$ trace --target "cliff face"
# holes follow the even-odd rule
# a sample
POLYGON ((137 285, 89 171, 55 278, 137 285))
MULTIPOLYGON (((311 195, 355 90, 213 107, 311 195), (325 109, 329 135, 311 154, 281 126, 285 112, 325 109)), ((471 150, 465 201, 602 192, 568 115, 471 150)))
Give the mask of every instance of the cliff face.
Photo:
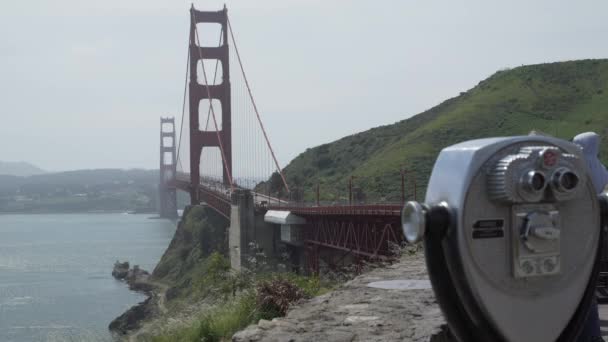
MULTIPOLYGON (((285 313, 289 307, 302 298, 308 298, 326 291, 333 283, 322 283, 318 277, 309 277, 283 272, 267 266, 263 252, 255 256, 256 262, 249 268, 240 272, 231 269, 230 262, 226 256, 228 221, 212 210, 203 206, 193 206, 186 210, 172 241, 152 274, 147 280, 152 290, 148 299, 124 313, 110 324, 110 329, 118 339, 133 341, 227 341, 237 331, 262 319, 272 319, 285 313)), ((125 264, 117 264, 118 273, 124 274, 125 264)))
POLYGON ((228 233, 229 221, 215 211, 205 206, 189 206, 184 210, 183 217, 170 244, 152 273, 152 280, 178 285, 195 275, 197 263, 215 251, 225 256, 228 251, 228 233))
POLYGON ((214 291, 217 279, 210 279, 209 275, 222 274, 229 271, 230 265, 221 255, 227 253, 227 232, 229 223, 226 219, 207 207, 201 206, 191 206, 186 208, 171 243, 145 284, 138 284, 145 287, 149 296, 147 300, 133 307, 110 323, 109 328, 117 338, 126 340, 132 337, 136 339, 147 340, 174 325, 183 323, 195 318, 214 298, 208 298, 214 291))

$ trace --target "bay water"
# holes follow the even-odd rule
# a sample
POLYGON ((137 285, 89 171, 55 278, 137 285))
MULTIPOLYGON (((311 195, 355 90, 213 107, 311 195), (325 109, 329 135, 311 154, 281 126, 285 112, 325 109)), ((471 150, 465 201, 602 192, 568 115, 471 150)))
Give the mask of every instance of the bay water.
POLYGON ((115 260, 127 261, 151 272, 170 242, 175 230, 175 224, 167 220, 152 219, 147 215, 116 214, 66 214, 0 215, 0 342, 68 341, 113 341, 107 327, 113 319, 135 304, 145 299, 144 295, 132 292, 125 284, 114 279, 110 274, 115 260))

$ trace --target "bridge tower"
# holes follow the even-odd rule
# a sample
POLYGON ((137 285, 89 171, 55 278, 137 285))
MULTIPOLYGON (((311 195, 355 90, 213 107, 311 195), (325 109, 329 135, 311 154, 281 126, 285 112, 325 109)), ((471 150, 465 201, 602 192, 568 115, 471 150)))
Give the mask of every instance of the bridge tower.
POLYGON ((161 118, 160 139, 160 163, 159 172, 160 176, 159 187, 159 217, 172 219, 177 218, 177 199, 175 183, 176 175, 176 163, 177 159, 176 152, 176 135, 174 118, 161 118))
MULTIPOLYGON (((192 7, 191 12, 190 42, 189 49, 190 56, 189 93, 190 173, 192 187, 190 195, 192 204, 199 204, 201 200, 199 196, 201 154, 204 147, 222 148, 223 170, 223 183, 229 185, 232 177, 231 114, 231 96, 229 62, 228 29, 228 20, 226 6, 220 11, 199 11, 192 7), (218 131, 200 131, 199 122, 200 102, 208 98, 210 104, 214 100, 218 100, 221 105, 221 127, 218 127, 218 131), (213 23, 220 24, 222 28, 222 45, 215 47, 199 46, 196 25, 200 23, 213 23), (197 76, 197 65, 202 59, 219 61, 223 75, 219 84, 204 84, 205 80, 199 80, 197 76)), ((202 108, 206 113, 208 108, 202 108)), ((200 32, 203 36, 206 32, 200 32)))

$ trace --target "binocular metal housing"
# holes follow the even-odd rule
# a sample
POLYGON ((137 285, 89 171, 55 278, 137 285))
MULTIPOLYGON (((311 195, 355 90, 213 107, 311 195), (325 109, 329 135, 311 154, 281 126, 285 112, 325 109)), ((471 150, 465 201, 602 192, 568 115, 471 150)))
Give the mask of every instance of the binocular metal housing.
POLYGON ((549 137, 523 136, 474 140, 448 147, 441 151, 433 169, 424 203, 407 202, 402 210, 402 226, 405 237, 410 242, 424 241, 427 266, 434 291, 451 331, 460 342, 491 341, 530 342, 577 341, 594 294, 603 237, 601 216, 608 202, 603 196, 600 201, 589 178, 586 163, 580 149, 569 142, 549 137))

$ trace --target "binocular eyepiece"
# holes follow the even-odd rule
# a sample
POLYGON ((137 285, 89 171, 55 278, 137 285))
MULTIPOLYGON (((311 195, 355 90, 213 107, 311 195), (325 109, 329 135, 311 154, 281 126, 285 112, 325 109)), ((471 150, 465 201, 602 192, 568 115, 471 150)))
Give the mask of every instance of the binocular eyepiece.
POLYGON ((561 194, 562 193, 569 193, 575 190, 579 183, 580 179, 578 174, 566 167, 561 167, 554 171, 548 180, 544 173, 539 170, 531 170, 525 173, 524 174, 520 182, 521 192, 529 192, 535 194, 540 194, 550 185, 551 190, 555 193, 561 194))
POLYGON ((579 183, 580 179, 578 175, 573 171, 567 168, 558 168, 553 174, 551 181, 551 186, 554 191, 558 193, 569 193, 575 190, 579 183))
POLYGON ((540 171, 534 170, 530 170, 524 174, 520 182, 520 186, 522 187, 522 191, 525 191, 533 193, 539 193, 545 190, 547 184, 545 175, 540 171))
POLYGON ((529 146, 521 149, 516 153, 510 154, 497 161, 490 169, 488 176, 489 195, 492 199, 512 203, 531 203, 545 201, 563 201, 575 198, 579 187, 580 179, 574 165, 580 163, 580 158, 570 153, 565 153, 553 146, 529 146))

